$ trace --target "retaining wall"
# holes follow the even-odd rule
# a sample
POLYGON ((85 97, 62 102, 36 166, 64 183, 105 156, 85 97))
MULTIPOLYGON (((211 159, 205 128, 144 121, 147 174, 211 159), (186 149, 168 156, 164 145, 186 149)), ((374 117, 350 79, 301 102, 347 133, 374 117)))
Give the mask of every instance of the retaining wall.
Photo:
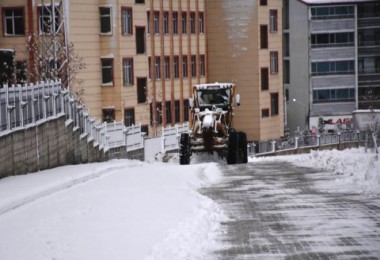
POLYGON ((116 158, 127 158, 131 159, 144 160, 144 148, 127 152, 125 146, 110 149, 106 152, 97 145, 94 144, 94 140, 88 140, 88 134, 80 134, 80 129, 74 126, 73 121, 66 121, 65 114, 57 118, 51 119, 32 126, 18 130, 14 130, 10 133, 0 137, 0 178, 15 175, 25 174, 69 164, 89 163, 93 162, 104 161, 116 158))

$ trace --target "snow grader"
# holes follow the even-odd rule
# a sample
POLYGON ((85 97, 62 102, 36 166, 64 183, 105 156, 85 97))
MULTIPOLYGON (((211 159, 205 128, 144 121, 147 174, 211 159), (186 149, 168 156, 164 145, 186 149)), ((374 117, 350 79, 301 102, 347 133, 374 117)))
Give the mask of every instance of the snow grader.
POLYGON ((179 161, 181 165, 186 165, 190 163, 192 153, 202 152, 206 152, 210 153, 217 152, 221 157, 226 158, 228 164, 247 163, 248 159, 247 154, 247 140, 246 133, 237 131, 232 127, 233 117, 233 106, 240 106, 240 95, 235 93, 236 89, 236 85, 229 83, 214 83, 212 84, 200 84, 192 86, 192 97, 190 100, 190 104, 192 123, 188 132, 181 134, 179 141, 179 161))

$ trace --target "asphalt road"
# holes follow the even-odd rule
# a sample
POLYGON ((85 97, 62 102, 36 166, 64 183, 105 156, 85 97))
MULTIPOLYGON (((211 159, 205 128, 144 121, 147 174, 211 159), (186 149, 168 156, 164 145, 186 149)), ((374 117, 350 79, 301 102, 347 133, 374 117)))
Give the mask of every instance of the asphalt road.
POLYGON ((209 188, 201 190, 201 193, 211 198, 219 203, 230 219, 222 224, 222 233, 218 239, 220 245, 209 258, 221 260, 246 259, 380 259, 380 198, 357 194, 334 188, 335 176, 331 173, 322 172, 307 168, 298 167, 286 162, 262 162, 243 165, 225 166, 221 167, 224 177, 222 182, 209 188))

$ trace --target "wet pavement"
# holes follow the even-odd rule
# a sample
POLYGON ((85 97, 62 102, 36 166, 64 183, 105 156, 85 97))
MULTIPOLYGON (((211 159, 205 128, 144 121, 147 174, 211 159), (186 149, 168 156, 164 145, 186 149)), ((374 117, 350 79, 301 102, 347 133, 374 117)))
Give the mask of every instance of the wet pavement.
POLYGON ((224 175, 223 181, 212 187, 201 190, 201 193, 211 198, 219 204, 230 219, 222 224, 222 233, 218 239, 219 247, 213 253, 210 259, 226 260, 241 259, 380 259, 380 197, 357 194, 337 189, 332 185, 337 177, 330 173, 321 172, 314 169, 298 167, 286 162, 261 162, 244 165, 223 166, 222 170, 224 175))

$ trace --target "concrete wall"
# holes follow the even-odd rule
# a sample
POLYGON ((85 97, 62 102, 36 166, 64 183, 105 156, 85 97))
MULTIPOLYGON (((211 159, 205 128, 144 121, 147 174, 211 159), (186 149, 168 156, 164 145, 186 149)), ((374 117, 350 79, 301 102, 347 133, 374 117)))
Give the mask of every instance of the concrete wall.
POLYGON ((15 175, 30 173, 59 166, 70 164, 86 163, 99 161, 103 161, 115 158, 127 158, 144 160, 144 153, 143 149, 127 152, 125 147, 114 148, 105 152, 97 146, 94 145, 93 141, 88 141, 86 135, 81 135, 79 128, 74 128, 72 123, 66 123, 65 115, 56 119, 52 119, 40 124, 28 128, 22 129, 0 137, 0 178, 15 175))
POLYGON ((309 64, 308 49, 309 43, 308 38, 309 34, 308 29, 308 9, 306 5, 297 0, 289 0, 289 47, 290 69, 289 100, 287 106, 288 122, 288 126, 290 133, 294 133, 298 126, 302 129, 304 128, 309 107, 310 96, 309 91, 309 64), (296 98, 296 102, 292 101, 296 98))

